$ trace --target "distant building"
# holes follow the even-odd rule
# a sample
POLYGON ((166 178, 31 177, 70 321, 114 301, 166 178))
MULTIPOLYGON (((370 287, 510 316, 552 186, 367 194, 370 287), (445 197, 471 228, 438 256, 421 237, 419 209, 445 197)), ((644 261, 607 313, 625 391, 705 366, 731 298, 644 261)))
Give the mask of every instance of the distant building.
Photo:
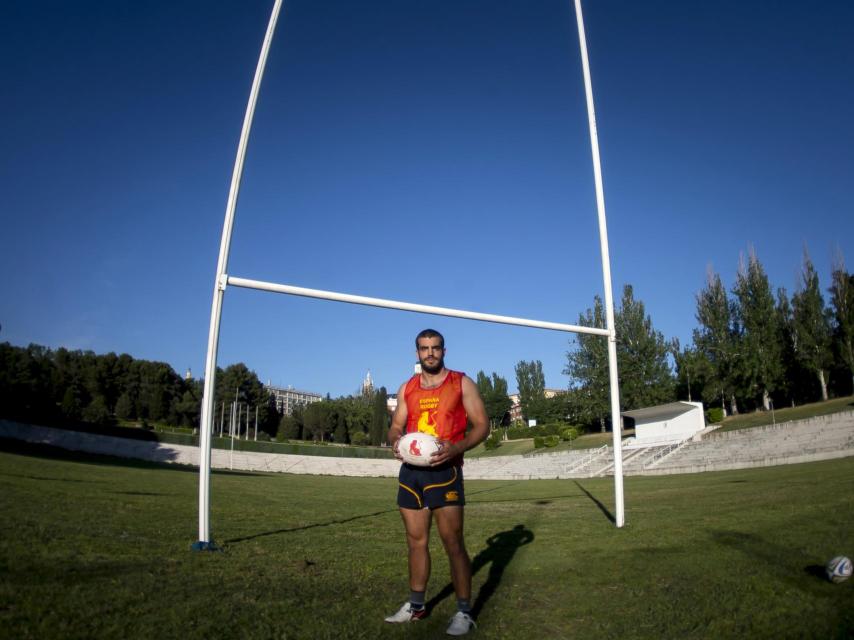
POLYGON ((374 389, 374 385, 371 376, 370 371, 368 371, 366 376, 361 385, 360 389, 362 396, 372 396, 374 389))
MULTIPOLYGON (((389 414, 393 414, 396 409, 398 402, 397 393, 391 394, 391 393, 387 395, 387 407, 389 414)), ((419 362, 414 363, 414 375, 421 375, 421 366, 419 362)))
POLYGON ((276 387, 268 384, 263 387, 275 398, 277 410, 286 415, 291 415, 296 407, 303 406, 323 400, 323 396, 317 393, 297 390, 290 386, 286 388, 276 387))
MULTIPOLYGON (((512 423, 523 419, 519 393, 515 393, 511 394, 507 394, 512 403, 510 410, 510 419, 512 423)), ((548 389, 544 389, 544 398, 551 398, 561 394, 566 393, 566 389, 548 389)))

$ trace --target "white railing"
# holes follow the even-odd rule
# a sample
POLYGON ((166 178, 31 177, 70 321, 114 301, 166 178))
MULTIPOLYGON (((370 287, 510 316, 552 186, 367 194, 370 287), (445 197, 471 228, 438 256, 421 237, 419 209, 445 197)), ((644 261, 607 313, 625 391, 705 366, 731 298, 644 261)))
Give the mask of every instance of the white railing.
POLYGON ((676 443, 672 444, 655 453, 650 460, 643 465, 643 469, 649 469, 657 465, 665 458, 684 446, 691 440, 687 439, 676 443))
POLYGON ((573 464, 569 465, 565 470, 566 475, 579 471, 609 450, 608 445, 602 445, 601 447, 594 449, 589 453, 573 464))

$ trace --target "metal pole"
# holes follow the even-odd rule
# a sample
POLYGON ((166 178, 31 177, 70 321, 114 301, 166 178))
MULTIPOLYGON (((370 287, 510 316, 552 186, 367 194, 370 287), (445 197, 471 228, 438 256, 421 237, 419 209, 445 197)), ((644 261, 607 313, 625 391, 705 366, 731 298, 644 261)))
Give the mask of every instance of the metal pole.
POLYGON ((256 404, 255 419, 255 427, 254 440, 257 441, 258 421, 258 407, 256 404))
POLYGON ((609 331, 608 339, 609 373, 614 456, 614 475, 616 511, 615 523, 618 528, 624 526, 624 502, 620 411, 614 310, 603 186, 599 148, 585 31, 580 0, 574 0, 584 79, 593 165, 598 216, 607 327, 609 331))
POLYGON ((267 282, 231 276, 226 276, 227 285, 306 297, 407 311, 497 323, 559 331, 609 336, 612 332, 607 329, 536 320, 418 304, 393 300, 376 298, 267 282))
POLYGON ((211 432, 213 409, 213 397, 220 324, 232 229, 248 141, 258 95, 273 35, 283 0, 275 0, 261 49, 248 101, 237 151, 226 209, 213 293, 207 350, 202 413, 202 425, 200 444, 199 521, 199 539, 194 548, 209 549, 211 541, 209 520, 210 502, 210 476, 211 432))

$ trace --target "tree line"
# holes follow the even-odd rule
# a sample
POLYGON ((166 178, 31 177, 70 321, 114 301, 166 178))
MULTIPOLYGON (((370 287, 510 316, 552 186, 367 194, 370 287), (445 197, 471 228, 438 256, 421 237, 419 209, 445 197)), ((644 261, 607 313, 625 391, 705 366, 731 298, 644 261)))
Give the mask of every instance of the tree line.
MULTIPOLYGON (((696 321, 691 344, 683 347, 655 329, 642 301, 635 298, 632 285, 626 285, 615 313, 621 409, 628 410, 680 399, 700 400, 727 413, 791 405, 854 393, 854 279, 839 256, 834 261, 827 305, 816 270, 806 252, 794 294, 781 287, 774 292, 759 259, 753 250, 741 258, 734 285, 728 291, 719 274, 709 269, 704 287, 696 296, 696 321)), ((134 359, 130 355, 29 346, 24 348, 0 342, 0 417, 49 425, 89 424, 106 425, 127 421, 199 428, 203 381, 182 378, 166 363, 134 359)), ((386 389, 326 400, 298 408, 290 417, 277 412, 274 400, 253 371, 241 362, 217 371, 214 405, 214 428, 228 420, 233 403, 257 417, 259 433, 271 438, 377 445, 383 443, 389 420, 386 389)), ((514 369, 523 417, 542 423, 567 423, 604 430, 610 421, 607 343, 601 336, 580 334, 571 341, 564 372, 570 378, 566 391, 547 398, 541 361, 520 361, 514 369)), ((480 371, 475 378, 493 428, 508 424, 510 403, 506 378, 480 371)), ((592 306, 579 315, 578 325, 605 328, 604 304, 597 295, 592 306)))
POLYGON ((109 425, 119 420, 133 420, 171 423, 176 425, 197 426, 200 407, 201 382, 182 379, 168 364, 136 359, 126 354, 97 355, 92 352, 60 348, 55 350, 32 344, 24 348, 0 342, 0 415, 5 418, 50 425, 74 424, 82 422, 99 425, 109 425))
POLYGON ((388 395, 385 387, 376 391, 372 390, 334 399, 328 397, 324 400, 295 408, 291 415, 286 415, 281 418, 278 434, 278 440, 309 440, 317 442, 333 442, 341 444, 366 445, 378 446, 384 443, 390 419, 387 404, 388 395))
MULTIPOLYGON (((57 426, 93 425, 103 427, 129 422, 149 426, 158 424, 199 429, 204 380, 182 378, 167 363, 135 359, 127 354, 96 354, 91 351, 60 349, 54 350, 33 344, 23 348, 0 342, 0 417, 38 424, 57 426)), ((217 369, 214 397, 213 431, 228 433, 233 408, 241 411, 240 429, 245 433, 247 425, 253 434, 256 423, 260 438, 300 439, 359 444, 381 444, 388 426, 387 397, 385 389, 320 402, 298 408, 290 417, 277 410, 274 398, 257 377, 244 363, 217 369)))
MULTIPOLYGON (((834 261, 827 305, 813 263, 805 251, 799 282, 791 298, 782 286, 775 293, 754 250, 741 257, 735 283, 728 292, 719 274, 709 270, 704 288, 696 296, 697 327, 693 331, 692 344, 682 347, 677 339, 669 340, 654 328, 642 302, 635 299, 631 285, 625 286, 620 305, 615 311, 621 409, 628 410, 680 399, 701 400, 708 406, 720 407, 724 416, 744 411, 792 405, 854 393, 854 276, 847 272, 840 256, 834 261)), ((570 388, 564 399, 568 418, 580 424, 599 424, 603 430, 610 417, 609 385, 606 342, 599 336, 577 335, 568 354, 565 372, 570 378, 570 388)), ((605 328, 604 307, 599 297, 594 298, 594 306, 579 315, 579 325, 605 328)))

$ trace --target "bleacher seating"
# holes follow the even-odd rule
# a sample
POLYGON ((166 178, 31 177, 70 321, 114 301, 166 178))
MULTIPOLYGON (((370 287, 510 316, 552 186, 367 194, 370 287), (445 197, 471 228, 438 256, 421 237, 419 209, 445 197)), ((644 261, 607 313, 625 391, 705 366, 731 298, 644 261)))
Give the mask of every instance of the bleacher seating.
MULTIPOLYGON (((623 449, 623 475, 651 475, 699 472, 775 465, 854 456, 854 410, 807 419, 760 427, 725 432, 707 431, 681 444, 623 449)), ((525 455, 491 456, 466 459, 465 476, 471 479, 505 479, 509 480, 571 478, 614 475, 613 448, 603 446, 598 449, 579 449, 555 452, 537 452, 525 455)), ((198 447, 137 441, 27 425, 0 420, 0 436, 48 444, 68 449, 192 465, 198 465, 198 447)), ((400 464, 393 460, 290 455, 232 451, 213 449, 212 467, 308 474, 357 476, 396 476, 400 464)))

